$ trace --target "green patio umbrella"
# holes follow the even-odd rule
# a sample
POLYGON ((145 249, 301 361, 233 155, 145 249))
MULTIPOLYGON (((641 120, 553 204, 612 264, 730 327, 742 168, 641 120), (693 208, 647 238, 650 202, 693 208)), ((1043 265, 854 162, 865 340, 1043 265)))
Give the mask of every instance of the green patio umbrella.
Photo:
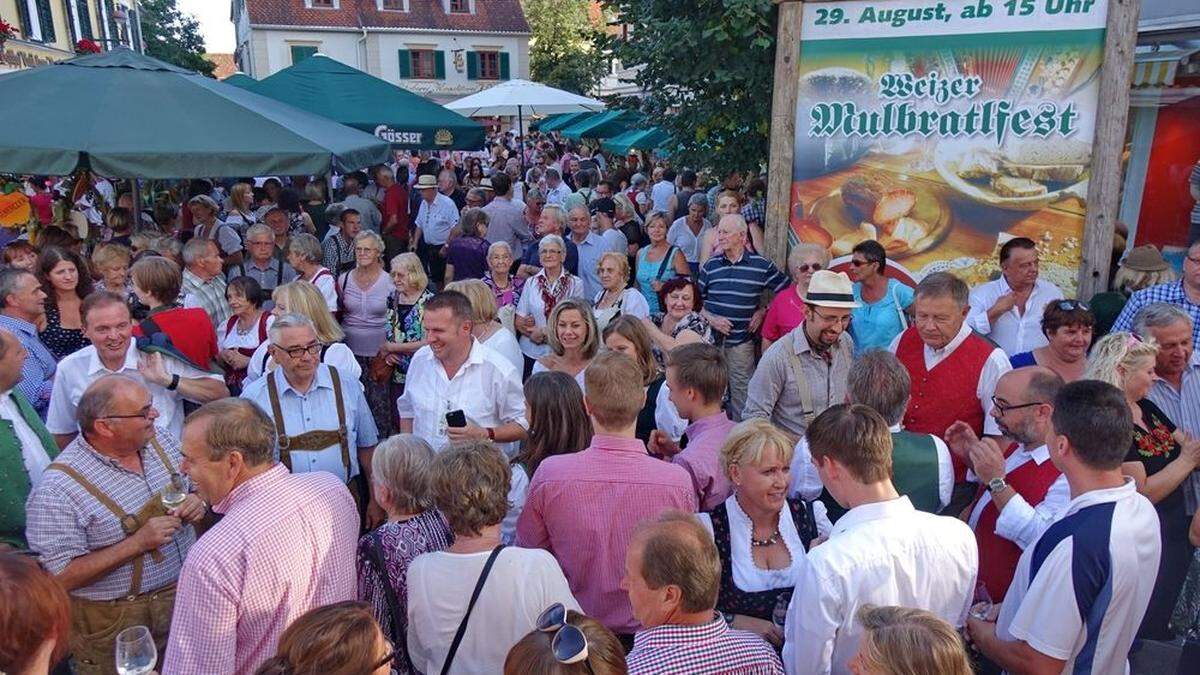
POLYGON ((636 114, 628 111, 620 110, 610 110, 573 123, 561 129, 561 134, 566 137, 575 139, 590 138, 600 139, 620 135, 640 121, 636 114))
POLYGON ((332 168, 343 173, 387 161, 391 154, 387 144, 374 137, 307 112, 123 48, 99 54, 88 55, 36 68, 0 75, 0 161, 0 173, 67 175, 82 167, 107 177, 157 179, 227 176, 298 175, 324 174, 332 168))
POLYGON ((555 115, 544 120, 537 126, 537 130, 543 132, 547 132, 561 129, 583 119, 601 113, 585 112, 578 112, 574 113, 570 113, 555 115))
POLYGON ((253 91, 377 136, 396 148, 415 149, 481 149, 485 143, 485 130, 480 124, 423 97, 318 53, 257 83, 253 91))
POLYGON ((616 155, 623 155, 633 148, 644 150, 652 150, 660 147, 671 139, 669 135, 656 126, 644 129, 631 129, 619 135, 607 139, 602 142, 602 148, 616 155))
POLYGON ((258 84, 257 80, 239 71, 225 78, 221 81, 227 84, 249 90, 252 90, 258 84))

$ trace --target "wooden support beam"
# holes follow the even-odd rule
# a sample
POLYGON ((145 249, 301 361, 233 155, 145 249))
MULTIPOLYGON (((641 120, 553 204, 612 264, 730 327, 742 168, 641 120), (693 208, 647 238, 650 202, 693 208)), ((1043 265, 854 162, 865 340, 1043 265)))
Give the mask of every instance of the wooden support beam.
POLYGON ((781 269, 786 269, 790 223, 790 206, 796 123, 796 111, 799 81, 800 37, 804 2, 797 0, 775 0, 778 4, 778 20, 768 167, 768 188, 766 222, 764 234, 765 255, 781 269))

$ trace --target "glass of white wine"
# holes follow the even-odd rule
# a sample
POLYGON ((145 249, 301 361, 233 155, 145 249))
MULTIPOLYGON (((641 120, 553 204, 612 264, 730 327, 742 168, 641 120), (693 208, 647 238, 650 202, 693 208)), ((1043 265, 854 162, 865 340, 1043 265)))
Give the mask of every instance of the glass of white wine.
POLYGON ((157 659, 157 649, 149 629, 141 625, 128 628, 120 632, 116 637, 115 665, 119 675, 145 675, 153 670, 157 659))
POLYGON ((169 511, 181 506, 188 496, 187 487, 182 476, 178 474, 173 474, 169 482, 163 489, 160 494, 162 505, 169 511))

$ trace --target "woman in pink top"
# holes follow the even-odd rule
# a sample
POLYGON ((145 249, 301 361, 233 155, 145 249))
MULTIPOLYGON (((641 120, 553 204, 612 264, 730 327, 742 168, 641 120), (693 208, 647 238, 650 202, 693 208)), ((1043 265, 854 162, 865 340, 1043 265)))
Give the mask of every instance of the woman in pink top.
POLYGON ((378 352, 386 337, 386 323, 387 301, 395 289, 391 278, 384 271, 381 259, 384 247, 379 235, 365 230, 355 237, 354 242, 356 265, 354 269, 342 274, 338 279, 338 292, 343 313, 341 322, 345 333, 345 341, 362 365, 364 373, 368 370, 369 362, 378 352))
POLYGON ((788 270, 793 283, 774 297, 768 308, 762 327, 762 349, 764 353, 774 341, 778 340, 803 322, 805 313, 805 305, 803 299, 807 292, 810 279, 815 271, 829 268, 830 256, 828 250, 816 244, 805 243, 795 246, 788 256, 788 270))

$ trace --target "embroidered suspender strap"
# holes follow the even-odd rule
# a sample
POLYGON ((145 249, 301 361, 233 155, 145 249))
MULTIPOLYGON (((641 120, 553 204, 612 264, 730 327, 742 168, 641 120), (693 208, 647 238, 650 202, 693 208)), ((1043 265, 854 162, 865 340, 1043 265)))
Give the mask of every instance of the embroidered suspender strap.
POLYGON ((812 393, 803 372, 803 365, 799 357, 792 348, 785 351, 787 351, 790 366, 797 384, 797 392, 800 397, 803 410, 803 416, 805 427, 809 425, 815 417, 816 413, 812 398, 812 393))
POLYGON ((496 559, 505 545, 501 544, 494 549, 485 564, 472 594, 465 614, 457 629, 451 644, 441 671, 441 675, 447 675, 453 662, 455 655, 464 636, 471 614, 496 559))
MULTIPOLYGON (((155 494, 142 508, 137 515, 128 514, 117 503, 71 466, 52 462, 45 470, 56 470, 70 477, 90 494, 103 506, 118 518, 122 530, 127 536, 132 536, 148 518, 153 511, 153 507, 156 503, 161 509, 161 503, 155 494)), ((138 555, 132 562, 130 596, 137 596, 140 592, 145 559, 143 555, 138 555)), ((161 553, 156 549, 148 553, 155 562, 160 562, 164 559, 161 553)))
POLYGON ((268 381, 267 387, 270 403, 277 433, 277 439, 280 455, 280 460, 290 472, 292 467, 290 455, 290 440, 285 431, 280 403, 274 373, 267 373, 268 381))

